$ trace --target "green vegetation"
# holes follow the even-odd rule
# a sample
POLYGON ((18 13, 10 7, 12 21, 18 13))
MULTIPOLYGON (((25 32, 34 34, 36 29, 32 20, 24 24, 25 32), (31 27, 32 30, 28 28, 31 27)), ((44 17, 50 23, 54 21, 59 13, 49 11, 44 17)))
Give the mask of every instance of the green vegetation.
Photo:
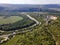
POLYGON ((0 24, 5 24, 14 23, 18 21, 23 20, 23 18, 19 16, 8 16, 10 17, 6 16, 0 16, 0 24))
POLYGON ((5 43, 1 44, 4 45, 55 45, 55 42, 52 37, 51 34, 44 30, 47 30, 42 26, 43 27, 38 27, 38 26, 32 29, 34 30, 32 32, 28 32, 23 34, 15 35, 16 36, 5 43))
POLYGON ((1 16, 2 17, 0 21, 1 21, 2 25, 0 25, 0 30, 10 31, 11 30, 17 30, 22 28, 29 27, 31 25, 35 24, 35 22, 31 20, 25 15, 21 16, 23 15, 18 16, 20 15, 16 16, 7 16, 9 17, 5 16, 7 17, 1 16), (7 19, 3 19, 3 17, 5 18, 7 19), (13 24, 13 22, 14 22, 14 23, 13 24))
POLYGON ((18 40, 21 36, 19 35, 17 35, 11 39, 6 43, 2 44, 3 45, 14 45, 18 40))
POLYGON ((51 22, 50 25, 47 26, 49 30, 52 34, 53 36, 54 34, 54 38, 55 40, 57 45, 60 45, 60 15, 57 20, 51 22))
MULTIPOLYGON (((29 27, 24 29, 21 29, 18 31, 17 32, 21 32, 21 33, 17 34, 17 35, 15 35, 16 36, 10 39, 7 42, 2 43, 1 45, 60 45, 60 16, 54 15, 54 16, 57 16, 58 18, 57 20, 49 20, 48 25, 46 25, 46 21, 44 20, 46 16, 47 16, 42 14, 41 15, 37 13, 27 13, 30 14, 33 17, 38 20, 38 21, 42 23, 41 25, 37 25, 38 26, 32 27, 32 28, 29 27), (24 33, 22 33, 22 31, 24 31, 24 33), (29 30, 31 30, 30 32, 29 30), (26 31, 28 31, 27 33, 26 31)), ((20 25, 21 27, 28 25, 30 26, 30 24, 34 23, 35 22, 26 17, 26 16, 23 16, 24 18, 23 20, 20 21, 18 21, 9 26, 9 25, 8 26, 5 25, 7 28, 4 29, 8 29, 9 30, 9 28, 16 28, 19 27, 20 28, 20 25), (23 22, 21 23, 21 22, 23 22)), ((4 32, 8 34, 9 32, 4 32)), ((4 28, 4 27, 3 27, 4 28)))

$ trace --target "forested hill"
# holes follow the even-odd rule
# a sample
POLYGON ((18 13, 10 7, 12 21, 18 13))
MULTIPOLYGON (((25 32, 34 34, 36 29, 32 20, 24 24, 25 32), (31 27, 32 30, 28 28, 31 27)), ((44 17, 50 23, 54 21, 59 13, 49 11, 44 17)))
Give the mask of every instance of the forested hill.
POLYGON ((57 10, 59 8, 60 10, 59 6, 60 8, 60 5, 56 4, 52 4, 42 5, 32 4, 34 5, 30 4, 0 4, 0 15, 14 15, 15 14, 16 16, 17 12, 45 12, 56 13, 60 13, 60 11, 57 10), (49 9, 52 8, 54 9, 54 10, 49 9), (55 10, 54 8, 55 8, 57 9, 55 10))
POLYGON ((58 4, 51 4, 43 5, 31 4, 0 4, 0 12, 40 12, 42 8, 42 10, 46 9, 45 10, 49 8, 60 8, 60 5, 58 4))

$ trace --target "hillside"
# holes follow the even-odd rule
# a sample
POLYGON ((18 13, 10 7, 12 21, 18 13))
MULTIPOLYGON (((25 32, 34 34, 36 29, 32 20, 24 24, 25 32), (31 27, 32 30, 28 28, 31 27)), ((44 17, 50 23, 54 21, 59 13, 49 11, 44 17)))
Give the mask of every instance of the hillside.
MULTIPOLYGON (((17 33, 16 36, 15 34, 13 38, 11 34, 10 41, 9 39, 8 41, 1 44, 2 45, 59 45, 60 43, 59 44, 60 40, 60 30, 59 25, 60 27, 60 16, 54 15, 50 15, 46 13, 45 16, 42 12, 42 14, 38 12, 30 13, 32 12, 27 12, 27 14, 28 14, 34 18, 38 21, 42 23, 42 24, 37 25, 33 27, 31 27, 20 29, 17 31, 13 31, 17 33), (56 20, 49 20, 48 25, 46 25, 46 21, 43 19, 46 19, 46 16, 57 16, 59 18, 56 20)), ((8 32, 10 31, 2 33, 5 34, 10 34, 10 33, 13 34, 12 31, 8 32)))
POLYGON ((24 4, 17 4, 19 5, 15 4, 16 5, 12 4, 0 4, 0 45, 60 45, 60 11, 57 11, 60 9, 60 5, 56 4, 41 5, 32 5, 28 4, 22 5, 24 4))

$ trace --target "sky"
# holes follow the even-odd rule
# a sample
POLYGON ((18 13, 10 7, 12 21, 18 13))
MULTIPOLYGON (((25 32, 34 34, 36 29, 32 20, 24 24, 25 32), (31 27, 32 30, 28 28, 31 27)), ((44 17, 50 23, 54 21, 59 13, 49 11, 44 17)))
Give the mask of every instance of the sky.
POLYGON ((0 0, 0 4, 60 4, 60 0, 0 0))

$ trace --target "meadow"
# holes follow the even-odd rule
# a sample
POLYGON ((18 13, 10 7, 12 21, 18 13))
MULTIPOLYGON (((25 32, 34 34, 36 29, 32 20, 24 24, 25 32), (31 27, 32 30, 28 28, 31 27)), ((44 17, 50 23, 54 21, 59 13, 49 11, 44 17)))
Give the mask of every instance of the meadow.
POLYGON ((23 18, 19 16, 0 16, 0 24, 5 24, 14 23, 18 21, 23 20, 23 18))

